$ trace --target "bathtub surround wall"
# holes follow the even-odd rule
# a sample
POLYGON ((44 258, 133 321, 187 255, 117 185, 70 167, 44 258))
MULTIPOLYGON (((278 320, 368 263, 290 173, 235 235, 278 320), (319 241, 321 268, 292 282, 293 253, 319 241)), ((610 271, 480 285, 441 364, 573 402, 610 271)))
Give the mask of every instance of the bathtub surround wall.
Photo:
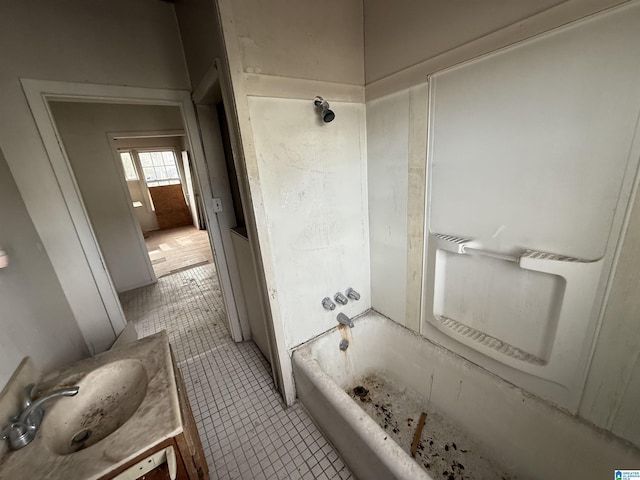
MULTIPOLYGON (((604 9, 619 2, 566 2, 449 51, 441 51, 429 58, 414 58, 399 71, 393 63, 405 47, 405 36, 410 34, 402 27, 414 21, 408 16, 385 24, 384 30, 378 27, 386 16, 411 11, 412 18, 418 17, 415 11, 398 6, 391 14, 382 2, 368 1, 365 5, 365 31, 367 67, 367 125, 369 188, 369 214, 371 219, 372 291, 386 294, 372 294, 372 306, 398 322, 417 331, 418 318, 413 310, 401 306, 420 304, 421 289, 410 289, 410 265, 421 265, 424 240, 417 238, 410 229, 396 231, 399 219, 393 215, 392 205, 402 205, 408 226, 412 218, 424 218, 425 202, 416 201, 415 190, 410 187, 410 181, 425 163, 410 164, 410 153, 418 138, 426 138, 426 124, 418 135, 408 127, 416 128, 417 123, 409 119, 410 115, 425 108, 425 98, 411 95, 418 90, 427 91, 426 75, 604 9), (390 42, 391 54, 376 59, 372 68, 369 60, 376 56, 375 45, 390 38, 398 38, 398 42, 390 42), (385 116, 390 125, 395 125, 393 145, 386 145, 380 134, 385 116), (377 199, 373 184, 385 189, 394 202, 377 199), (403 257, 407 259, 407 281, 396 281, 403 273, 397 260, 403 257), (396 164, 406 171, 389 175, 390 166, 396 164), (386 258, 379 254, 384 251, 394 252, 386 258), (421 248, 413 249, 416 241, 420 242, 421 248), (396 272, 392 275, 382 274, 389 271, 396 272), (391 180, 391 185, 385 181, 385 176, 391 180)), ((637 444, 640 440, 640 428, 634 421, 632 412, 640 399, 637 358, 640 353, 637 338, 640 332, 635 321, 640 304, 637 293, 639 280, 634 272, 640 271, 640 261, 637 255, 637 232, 640 222, 637 199, 629 214, 628 230, 619 255, 618 267, 613 273, 612 286, 578 414, 591 422, 637 444)), ((414 31, 416 47, 431 44, 431 30, 414 31)), ((637 45, 639 40, 630 40, 630 45, 637 45)))
POLYGON ((423 84, 367 103, 367 155, 371 261, 371 287, 373 308, 415 331, 419 331, 420 325, 423 257, 424 249, 424 212, 426 184, 426 141, 428 87, 423 84))
POLYGON ((38 368, 54 368, 79 359, 87 355, 87 348, 46 252, 27 212, 1 150, 0 151, 0 247, 8 253, 9 265, 0 271, 0 390, 5 385, 24 357, 29 355, 38 368))
POLYGON ((640 427, 637 409, 640 399, 640 369, 639 360, 640 330, 638 323, 640 312, 640 302, 638 291, 640 284, 640 258, 638 248, 640 244, 640 197, 637 193, 629 214, 628 228, 613 275, 609 296, 579 412, 582 417, 631 441, 636 445, 640 445, 640 427))
POLYGON ((69 102, 51 102, 51 109, 81 193, 86 208, 108 269, 118 293, 153 283, 155 279, 144 242, 139 224, 131 215, 130 197, 124 187, 122 167, 116 159, 108 136, 108 132, 139 131, 174 131, 183 129, 182 116, 179 108, 175 107, 69 102))
POLYGON ((236 2, 221 0, 217 4, 230 81, 228 89, 233 95, 234 117, 239 135, 235 140, 235 152, 243 161, 238 170, 247 180, 244 210, 252 214, 247 227, 251 243, 259 246, 270 313, 273 319, 273 342, 277 349, 282 375, 279 382, 289 405, 296 399, 291 371, 290 348, 333 326, 338 311, 326 312, 320 304, 322 298, 352 287, 363 294, 360 302, 351 302, 344 311, 350 315, 369 309, 369 269, 365 163, 366 153, 364 113, 362 109, 364 72, 361 2, 333 0, 318 4, 299 4, 282 0, 265 4, 256 1, 236 2), (313 105, 313 97, 321 95, 334 107, 336 119, 328 125, 319 121, 313 105), (276 131, 270 121, 290 129, 276 131), (343 145, 341 152, 334 148, 335 144, 343 145), (351 238, 340 238, 346 232, 351 238))
POLYGON ((368 223, 367 218, 364 105, 351 103, 331 103, 337 117, 330 124, 323 124, 309 100, 283 99, 250 96, 249 105, 269 235, 276 269, 274 287, 280 294, 280 309, 285 328, 285 347, 291 348, 335 326, 338 311, 353 316, 370 308, 369 281, 368 223), (333 312, 326 311, 321 304, 321 298, 345 291, 349 286, 362 294, 359 301, 352 300, 345 306, 338 305, 333 312))

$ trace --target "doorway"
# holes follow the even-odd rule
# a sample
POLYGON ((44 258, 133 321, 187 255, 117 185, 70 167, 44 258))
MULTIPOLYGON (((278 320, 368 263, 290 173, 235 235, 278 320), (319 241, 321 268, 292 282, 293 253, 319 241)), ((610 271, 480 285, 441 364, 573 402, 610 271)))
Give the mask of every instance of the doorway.
POLYGON ((136 218, 139 224, 154 272, 157 278, 214 261, 204 216, 204 210, 188 149, 184 142, 184 134, 157 136, 152 133, 132 132, 111 134, 110 138, 116 161, 122 164, 124 176, 136 218))
MULTIPOLYGON (((191 156, 195 182, 203 198, 203 216, 212 246, 220 288, 220 297, 225 307, 229 333, 235 342, 244 339, 236 304, 243 303, 241 288, 233 288, 230 278, 230 271, 236 264, 229 265, 230 254, 223 247, 216 213, 213 209, 213 196, 193 106, 188 92, 167 90, 57 82, 22 79, 23 88, 48 154, 52 170, 55 175, 74 226, 74 230, 67 230, 66 235, 81 245, 85 255, 81 258, 69 259, 64 257, 65 251, 52 251, 51 255, 57 263, 86 262, 83 275, 75 275, 66 286, 70 304, 91 314, 78 319, 78 324, 93 352, 97 353, 108 347, 124 329, 127 322, 118 297, 117 282, 122 281, 120 291, 137 287, 127 276, 119 277, 112 272, 143 274, 145 269, 140 267, 140 261, 145 264, 148 277, 145 284, 153 283, 155 277, 140 228, 133 212, 133 206, 127 194, 122 166, 113 161, 113 153, 109 152, 109 162, 103 163, 103 168, 93 169, 105 154, 104 143, 108 144, 106 133, 101 133, 101 148, 88 148, 79 158, 77 165, 72 165, 71 154, 58 129, 53 110, 56 102, 60 105, 78 104, 118 108, 142 106, 163 109, 180 122, 173 129, 183 130, 185 141, 191 156), (118 242, 98 242, 98 223, 111 240, 128 231, 129 241, 117 248, 113 248, 118 242), (84 193, 77 180, 78 170, 82 170, 92 181, 84 193), (77 297, 72 294, 76 285, 94 293, 77 297), (115 204, 120 210, 129 211, 129 215, 112 215, 115 204), (119 187, 120 191, 116 197, 109 196, 108 191, 116 191, 119 187), (87 200, 90 196, 95 199, 90 209, 87 200), (111 262, 107 261, 107 251, 111 251, 111 262), (127 261, 133 258, 137 259, 132 264, 127 261)), ((72 140, 81 144, 87 136, 72 134, 72 140)), ((112 131, 120 129, 134 130, 138 128, 128 125, 111 127, 112 131)), ((83 122, 89 126, 99 119, 95 116, 83 122)), ((129 117, 121 113, 118 118, 124 120, 129 117)), ((167 127, 143 127, 161 130, 167 127)))
MULTIPOLYGON (((55 125, 88 216, 107 271, 119 296, 125 317, 140 331, 146 328, 139 312, 132 312, 131 305, 139 305, 144 297, 155 301, 143 303, 145 312, 154 312, 170 298, 173 303, 178 296, 188 296, 181 282, 166 281, 159 284, 156 278, 206 264, 207 268, 192 274, 190 285, 198 278, 200 282, 189 297, 189 308, 208 311, 211 315, 201 317, 202 328, 210 333, 215 330, 205 329, 207 322, 223 328, 231 341, 217 267, 212 264, 213 257, 206 224, 200 225, 201 212, 194 208, 193 215, 186 192, 194 193, 193 181, 187 182, 184 167, 180 168, 178 157, 188 159, 188 147, 181 136, 167 133, 157 136, 126 135, 109 133, 115 131, 184 131, 180 111, 172 106, 135 105, 53 100, 49 105, 55 125), (210 294, 206 296, 198 294, 208 286, 210 294), (223 307, 212 311, 208 304, 215 304, 223 307), (184 187, 191 182, 190 190, 184 187)), ((176 317, 177 323, 186 323, 188 319, 181 315, 176 317)))

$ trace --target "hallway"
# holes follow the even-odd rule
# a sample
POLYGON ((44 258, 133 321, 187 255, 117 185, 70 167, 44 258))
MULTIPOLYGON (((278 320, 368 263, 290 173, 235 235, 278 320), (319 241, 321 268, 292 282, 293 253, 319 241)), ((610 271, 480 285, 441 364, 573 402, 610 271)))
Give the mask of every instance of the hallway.
POLYGON ((224 307, 214 264, 207 264, 160 278, 156 284, 121 294, 122 306, 128 321, 133 323, 140 338, 167 329, 172 346, 184 378, 212 478, 221 480, 242 479, 351 479, 350 473, 298 403, 285 410, 279 395, 275 390, 269 365, 253 341, 234 343, 227 330, 224 307))

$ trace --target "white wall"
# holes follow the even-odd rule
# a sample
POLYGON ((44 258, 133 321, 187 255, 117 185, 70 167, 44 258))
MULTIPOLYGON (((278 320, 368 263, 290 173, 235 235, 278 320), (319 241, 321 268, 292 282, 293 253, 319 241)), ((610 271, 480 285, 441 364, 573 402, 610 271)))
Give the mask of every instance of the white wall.
POLYGON ((249 97, 249 103, 263 198, 275 272, 273 287, 278 294, 287 347, 293 347, 336 325, 336 314, 341 311, 350 316, 366 311, 370 306, 368 234, 366 183, 366 153, 364 123, 364 105, 337 102, 332 106, 337 116, 332 123, 322 124, 310 101, 249 97), (326 296, 332 297, 338 291, 344 292, 349 286, 362 294, 360 301, 352 301, 332 312, 322 309, 321 300, 326 296))
POLYGON ((567 0, 530 0, 513 2, 509 0, 492 0, 480 2, 468 2, 458 1, 448 2, 403 0, 391 2, 383 0, 364 0, 365 22, 366 82, 370 83, 401 70, 512 24, 566 1, 567 0))
POLYGON ((189 0, 175 3, 176 14, 192 88, 195 90, 205 74, 214 62, 215 58, 223 56, 222 40, 219 33, 215 8, 215 0, 189 0))
POLYGON ((132 218, 130 200, 123 181, 122 167, 117 162, 108 137, 108 132, 141 131, 183 130, 182 116, 178 107, 106 104, 100 103, 94 104, 74 102, 51 102, 51 109, 81 193, 86 208, 103 255, 117 291, 122 292, 151 283, 156 279, 148 267, 149 263, 148 255, 137 220, 132 218))
MULTIPOLYGON (((424 205, 415 189, 417 175, 425 176, 425 154, 422 165, 412 163, 418 139, 426 139, 426 121, 419 135, 415 127, 423 120, 414 118, 416 112, 426 112, 426 97, 419 91, 426 92, 424 80, 428 74, 574 20, 619 2, 566 2, 529 19, 500 29, 498 22, 487 29, 493 33, 447 52, 429 50, 431 46, 445 39, 450 47, 465 41, 465 31, 453 29, 441 39, 437 29, 414 29, 413 25, 423 25, 430 21, 418 8, 401 8, 395 4, 393 13, 387 2, 368 0, 365 5, 367 92, 367 128, 369 179, 369 213, 371 220, 372 305, 400 323, 418 329, 415 310, 407 309, 403 318, 402 303, 397 297, 405 299, 407 305, 419 305, 421 289, 410 288, 416 272, 407 272, 406 282, 396 280, 403 273, 397 259, 407 256, 407 270, 412 265, 421 265, 424 238, 415 236, 412 220, 425 214, 424 205), (397 204, 406 206, 405 214, 409 225, 406 230, 396 230, 401 221, 393 214, 397 204), (386 118, 389 123, 401 127, 388 137, 380 135, 382 128, 376 118, 386 118), (372 191, 375 184, 384 189, 393 202, 387 202, 372 191), (406 59, 401 50, 408 48, 413 56, 423 46, 423 54, 406 59), (380 55, 376 46, 389 42, 385 48, 394 54, 380 55), (392 163, 396 164, 403 173, 388 174, 392 163), (382 253, 389 251, 394 261, 387 262, 382 253), (419 34, 420 38, 407 45, 407 38, 419 34), (390 15, 395 21, 386 24, 384 15, 390 15), (385 145, 388 139, 394 145, 385 145), (421 248, 414 248, 417 241, 421 248)), ((640 269, 640 258, 636 255, 640 217, 635 206, 630 221, 630 229, 621 256, 580 409, 582 417, 640 445, 640 429, 633 419, 640 393, 638 359, 640 355, 637 313, 640 308, 637 273, 640 269)), ((638 42, 631 42, 623 48, 631 48, 638 42)))
POLYGON ((240 48, 242 64, 245 72, 252 73, 360 85, 364 84, 363 6, 361 0, 327 0, 320 2, 273 0, 266 2, 254 0, 233 1, 233 10, 238 43, 240 48))
POLYGON ((132 203, 134 204, 134 214, 143 232, 147 232, 154 231, 159 229, 155 212, 150 207, 150 196, 147 188, 143 188, 139 180, 134 180, 130 181, 127 181, 127 185, 132 203))
POLYGON ((362 2, 333 0, 321 3, 282 0, 266 3, 253 0, 239 2, 231 2, 234 26, 234 45, 227 45, 227 49, 241 67, 245 75, 252 75, 252 86, 266 81, 270 87, 260 92, 250 91, 247 97, 249 122, 240 121, 241 133, 247 140, 246 129, 250 128, 254 143, 245 155, 252 193, 259 189, 261 198, 253 196, 257 205, 256 216, 264 216, 264 227, 259 226, 260 247, 266 259, 267 283, 275 321, 283 330, 283 346, 288 349, 334 326, 338 310, 352 316, 370 307, 369 294, 368 221, 367 215, 365 119, 363 105, 348 101, 331 103, 337 117, 331 124, 321 124, 311 102, 315 95, 322 95, 330 101, 336 99, 336 93, 364 83, 364 50, 362 2), (321 299, 352 286, 363 294, 361 299, 333 312, 324 311, 321 299))
POLYGON ((251 339, 255 342, 265 358, 270 359, 270 352, 269 343, 266 330, 266 319, 260 302, 258 301, 259 295, 257 277, 248 239, 243 229, 234 229, 231 233, 231 238, 236 261, 243 295, 247 312, 247 317, 250 328, 251 339))
POLYGON ((1 150, 0 152, 0 249, 4 249, 9 255, 10 266, 0 270, 0 364, 0 391, 4 386, 24 356, 30 356, 41 370, 51 369, 86 356, 87 348, 46 253, 25 208, 1 150))
MULTIPOLYGON (((240 266, 236 259, 237 255, 234 249, 235 245, 231 229, 237 226, 228 172, 226 166, 220 126, 217 113, 216 107, 209 105, 197 105, 196 107, 201 130, 203 147, 207 162, 207 178, 201 180, 209 182, 213 196, 221 200, 223 211, 216 214, 216 220, 220 229, 220 234, 222 245, 221 251, 214 253, 216 265, 220 265, 222 256, 228 267, 230 287, 233 291, 233 298, 227 298, 227 302, 233 302, 239 320, 240 332, 236 332, 245 340, 253 337, 255 333, 251 327, 248 313, 251 302, 259 302, 259 298, 245 295, 242 287, 240 266)), ((203 198, 203 202, 210 202, 212 199, 203 198)), ((233 332, 233 324, 229 323, 230 331, 233 332)))
POLYGON ((91 352, 104 350, 113 343, 115 336, 94 281, 86 281, 92 277, 72 222, 18 79, 25 78, 164 88, 189 89, 189 82, 172 4, 155 0, 95 2, 89 4, 79 0, 62 0, 54 2, 35 0, 28 2, 1 2, 0 7, 0 50, 4 51, 0 73, 0 102, 3 114, 0 118, 0 141, 8 164, 38 233, 57 273, 60 283, 91 352))

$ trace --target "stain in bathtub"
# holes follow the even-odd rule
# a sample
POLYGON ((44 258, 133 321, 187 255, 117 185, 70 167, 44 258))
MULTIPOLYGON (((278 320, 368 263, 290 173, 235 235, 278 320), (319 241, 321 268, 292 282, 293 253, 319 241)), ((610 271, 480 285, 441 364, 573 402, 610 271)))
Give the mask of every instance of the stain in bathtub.
MULTIPOLYGON (((431 474, 433 478, 460 480, 515 480, 515 477, 506 477, 503 472, 494 468, 489 461, 482 458, 467 441, 461 441, 465 437, 443 417, 433 410, 429 410, 430 421, 422 433, 415 459, 416 463, 431 474), (446 471, 446 475, 441 474, 446 471)), ((413 438, 417 415, 425 409, 424 399, 413 396, 410 390, 397 386, 390 380, 376 374, 359 377, 345 391, 368 413, 388 435, 384 435, 385 441, 393 440, 408 453, 413 438), (353 391, 357 386, 368 390, 367 403, 353 391)))
POLYGON ((352 340, 351 329, 345 325, 341 324, 338 325, 338 330, 340 333, 341 337, 343 340, 347 340, 351 344, 352 340))

